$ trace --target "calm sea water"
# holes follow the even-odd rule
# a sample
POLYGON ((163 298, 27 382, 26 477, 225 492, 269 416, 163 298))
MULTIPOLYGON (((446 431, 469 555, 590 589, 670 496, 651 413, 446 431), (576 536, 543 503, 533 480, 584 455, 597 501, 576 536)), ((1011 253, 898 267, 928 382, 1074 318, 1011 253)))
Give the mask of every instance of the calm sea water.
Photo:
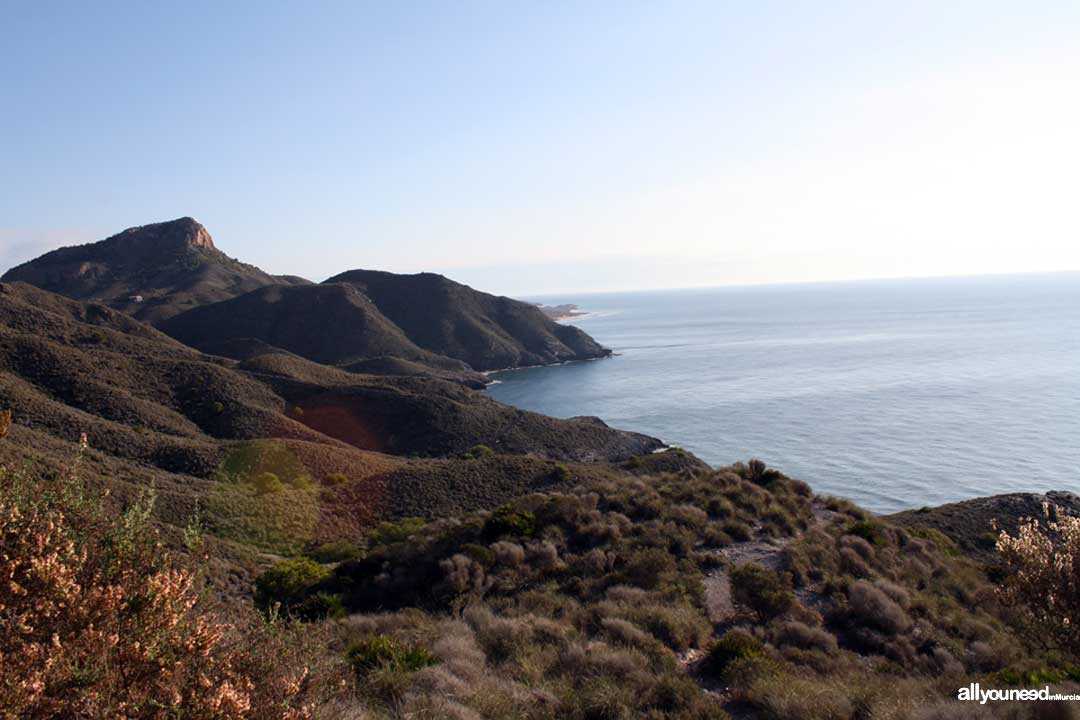
POLYGON ((575 322, 618 355, 612 359, 499 373, 490 395, 509 404, 559 417, 598 415, 614 426, 643 431, 690 450, 714 465, 757 456, 788 474, 809 481, 817 492, 845 496, 877 512, 888 512, 996 493, 1058 489, 1080 492, 1080 273, 961 279, 957 278, 545 297, 546 303, 572 302, 595 314, 575 322))

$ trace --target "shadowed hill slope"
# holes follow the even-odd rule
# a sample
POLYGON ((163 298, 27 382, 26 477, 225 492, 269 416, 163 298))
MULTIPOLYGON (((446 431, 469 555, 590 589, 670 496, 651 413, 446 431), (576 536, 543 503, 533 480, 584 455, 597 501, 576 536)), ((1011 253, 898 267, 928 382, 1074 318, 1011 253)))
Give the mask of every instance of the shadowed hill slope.
POLYGON ((573 420, 559 420, 511 408, 456 383, 424 378, 396 378, 348 373, 284 354, 260 353, 241 362, 204 355, 107 307, 73 302, 22 283, 0 285, 0 406, 19 406, 21 420, 63 437, 77 438, 80 426, 95 424, 96 445, 117 455, 175 471, 205 475, 213 468, 215 439, 295 438, 399 454, 454 455, 481 443, 510 454, 532 453, 553 459, 616 460, 651 451, 661 445, 656 439, 573 420))
POLYGON ((272 276, 255 267, 232 259, 216 248, 207 230, 192 218, 186 217, 171 221, 130 228, 99 242, 58 249, 8 271, 3 277, 4 281, 23 281, 75 299, 101 302, 150 323, 155 323, 196 306, 228 299, 267 285, 308 283, 301 278, 272 276), (142 296, 142 302, 133 301, 133 296, 142 296))
POLYGON ((372 373, 453 379, 477 388, 485 379, 473 372, 605 357, 611 353, 578 328, 555 323, 534 305, 484 293, 434 274, 404 275, 362 270, 348 271, 318 286, 295 276, 275 276, 232 258, 218 249, 206 229, 192 218, 185 218, 131 228, 98 242, 55 250, 5 272, 3 281, 22 281, 76 300, 99 302, 160 328, 197 349, 245 360, 248 353, 236 355, 236 341, 255 340, 315 361, 372 373))
MULTIPOLYGON (((256 342, 237 343, 247 349, 241 361, 203 354, 108 306, 71 300, 24 283, 0 283, 0 410, 14 409, 10 432, 0 447, 0 465, 68 467, 84 432, 91 446, 80 473, 109 488, 124 503, 152 484, 159 498, 157 516, 175 534, 197 513, 214 539, 220 582, 228 593, 245 592, 260 552, 297 552, 304 544, 357 537, 378 521, 406 513, 430 516, 489 507, 537 488, 559 486, 572 477, 605 477, 634 455, 638 466, 660 462, 648 453, 662 445, 656 438, 611 429, 590 419, 560 420, 510 408, 458 383, 421 377, 387 377, 358 374, 320 364, 256 342)), ((672 458, 679 468, 701 465, 691 456, 672 458)))
POLYGON ((381 271, 353 270, 333 277, 326 283, 348 283, 361 291, 417 345, 433 352, 462 360, 477 370, 488 370, 605 357, 611 353, 578 328, 553 322, 535 305, 478 291, 437 274, 400 275, 381 271))
POLYGON ((1080 517, 1080 496, 1070 492, 1053 491, 1045 494, 1033 493, 1016 493, 978 498, 937 506, 904 511, 887 516, 888 520, 902 526, 930 528, 941 532, 955 542, 967 554, 984 559, 994 556, 997 533, 1003 530, 1015 535, 1023 518, 1044 518, 1044 506, 1053 506, 1055 510, 1080 517))
POLYGON ((230 353, 227 344, 238 339, 254 339, 322 364, 343 365, 385 357, 394 357, 449 370, 466 371, 464 363, 419 348, 392 322, 388 319, 357 289, 347 284, 327 285, 292 286, 268 286, 236 298, 196 308, 161 323, 162 330, 188 345, 210 352, 230 353))

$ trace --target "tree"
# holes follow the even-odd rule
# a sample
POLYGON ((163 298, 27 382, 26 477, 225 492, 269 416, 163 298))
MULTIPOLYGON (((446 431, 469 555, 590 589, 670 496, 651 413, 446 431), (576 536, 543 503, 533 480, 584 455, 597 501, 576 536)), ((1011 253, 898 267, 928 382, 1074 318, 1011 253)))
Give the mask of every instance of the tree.
POLYGON ((1044 504, 1044 519, 1026 518, 1019 527, 1015 537, 1002 530, 998 537, 997 548, 1006 567, 998 593, 1005 605, 1013 609, 1035 638, 1040 639, 1047 647, 1058 650, 1074 659, 1080 659, 1080 518, 1066 515, 1054 506, 1044 504))

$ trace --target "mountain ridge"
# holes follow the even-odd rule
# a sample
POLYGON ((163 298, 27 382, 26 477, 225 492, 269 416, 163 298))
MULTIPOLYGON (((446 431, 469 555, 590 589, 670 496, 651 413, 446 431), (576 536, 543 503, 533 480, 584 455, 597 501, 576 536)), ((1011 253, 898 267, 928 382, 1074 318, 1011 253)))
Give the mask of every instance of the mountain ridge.
POLYGON ((399 373, 453 379, 477 388, 486 384, 485 371, 607 357, 612 353, 578 328, 554 322, 531 304, 482 292, 435 273, 401 275, 382 271, 348 270, 318 284, 291 275, 272 275, 223 253, 204 226, 189 216, 174 220, 133 227, 97 242, 57 249, 5 272, 2 280, 25 282, 76 300, 101 303, 166 331, 186 344, 214 354, 247 353, 237 342, 256 341, 318 362, 390 375, 399 373))
POLYGON ((173 220, 132 227, 99 241, 60 248, 8 270, 0 279, 7 282, 22 281, 77 300, 100 302, 153 324, 193 307, 230 298, 267 285, 309 284, 307 280, 291 276, 273 276, 252 265, 233 259, 218 249, 206 228, 190 216, 173 220))

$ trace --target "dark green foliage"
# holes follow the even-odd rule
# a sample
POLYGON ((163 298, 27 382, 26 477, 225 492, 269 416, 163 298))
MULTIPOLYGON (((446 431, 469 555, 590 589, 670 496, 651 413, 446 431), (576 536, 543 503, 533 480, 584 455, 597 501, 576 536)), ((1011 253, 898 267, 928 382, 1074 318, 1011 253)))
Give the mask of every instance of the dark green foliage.
POLYGON ((474 560, 482 566, 486 568, 492 567, 496 561, 495 553, 489 548, 479 544, 473 543, 464 543, 460 549, 461 552, 474 560))
POLYGON ((265 610, 271 608, 275 603, 280 603, 284 609, 288 609, 300 602, 307 593, 308 589, 326 577, 328 571, 326 567, 307 557, 299 557, 279 561, 257 578, 255 584, 255 602, 258 607, 265 610))
POLYGON ((504 536, 529 537, 533 535, 536 529, 536 518, 533 512, 526 510, 519 510, 510 505, 503 505, 495 510, 485 524, 484 529, 485 537, 493 540, 504 536))
POLYGON ((404 541, 424 527, 425 523, 424 519, 419 517, 407 517, 395 522, 382 522, 369 536, 369 540, 372 545, 387 545, 404 541))
MULTIPOLYGON (((220 465, 218 473, 220 479, 240 483, 266 481, 265 475, 271 474, 281 483, 300 488, 310 486, 310 477, 304 464, 296 454, 292 452, 286 443, 273 440, 260 440, 240 444, 233 447, 220 465)), ((267 491, 272 492, 282 488, 267 491)))
POLYGON ((331 487, 342 485, 348 481, 348 477, 345 473, 337 472, 330 473, 324 476, 324 484, 331 487))
POLYGON ((885 538, 880 524, 872 520, 862 520, 852 524, 846 529, 847 534, 854 535, 862 538, 876 546, 884 544, 885 538))
POLYGON ((340 618, 345 617, 347 613, 340 595, 320 592, 308 596, 290 608, 291 612, 298 620, 311 621, 327 618, 340 618))
POLYGON ((279 492, 285 487, 276 474, 269 472, 264 472, 253 478, 252 484, 257 494, 262 495, 279 492))
POLYGON ((1065 681, 1080 682, 1080 666, 1065 664, 1057 667, 1010 668, 994 673, 993 678, 997 683, 1009 686, 1018 686, 1037 687, 1048 684, 1056 684, 1065 681))
POLYGON ((766 652, 763 643, 759 640, 743 630, 733 630, 726 633, 712 644, 708 649, 702 669, 712 676, 719 678, 732 663, 738 660, 750 659, 762 656, 766 652))
POLYGON ((649 548, 633 554, 627 562, 622 574, 627 584, 633 585, 646 589, 655 589, 664 581, 670 579, 676 569, 676 563, 673 557, 666 551, 656 548, 649 548))
POLYGON ((749 563, 733 569, 730 574, 734 599, 749 608, 763 621, 768 621, 785 612, 792 606, 794 599, 792 592, 782 583, 776 574, 756 564, 749 563))
POLYGON ((571 472, 567 465, 560 463, 555 466, 552 472, 552 477, 553 481, 559 483, 568 481, 571 477, 571 472))
POLYGON ((402 672, 414 672, 439 662, 429 651, 421 647, 412 647, 404 645, 391 636, 380 634, 372 634, 365 639, 351 645, 346 652, 347 659, 360 679, 374 670, 390 670, 402 672))
POLYGON ((476 460, 493 457, 496 453, 490 446, 480 444, 474 446, 464 453, 464 458, 476 460))
POLYGON ((224 411, 224 404, 219 401, 214 401, 212 408, 215 415, 221 415, 224 411))
POLYGON ((305 555, 320 563, 326 564, 335 563, 356 559, 362 556, 362 550, 354 543, 342 540, 319 544, 306 550, 305 555))

